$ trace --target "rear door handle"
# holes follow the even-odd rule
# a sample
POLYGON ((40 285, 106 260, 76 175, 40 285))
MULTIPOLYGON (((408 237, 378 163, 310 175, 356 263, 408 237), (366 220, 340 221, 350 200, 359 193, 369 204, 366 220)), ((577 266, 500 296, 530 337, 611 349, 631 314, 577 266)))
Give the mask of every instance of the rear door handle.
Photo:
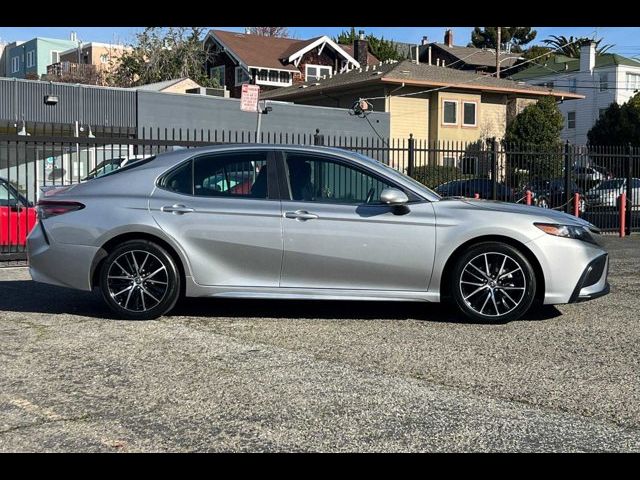
POLYGON ((171 206, 164 206, 160 208, 162 212, 178 214, 179 215, 194 212, 194 208, 186 207, 185 205, 175 204, 171 206))
POLYGON ((305 221, 307 220, 318 219, 318 215, 310 213, 304 210, 298 210, 294 212, 285 212, 284 216, 287 218, 305 221))

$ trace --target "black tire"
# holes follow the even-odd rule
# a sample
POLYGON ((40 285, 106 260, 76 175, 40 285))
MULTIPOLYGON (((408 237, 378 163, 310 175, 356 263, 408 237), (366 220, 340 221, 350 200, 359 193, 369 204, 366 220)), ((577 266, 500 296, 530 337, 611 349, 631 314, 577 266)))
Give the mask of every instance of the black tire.
POLYGON ((507 244, 498 242, 485 242, 472 246, 461 255, 454 265, 449 287, 453 300, 462 313, 474 321, 500 323, 519 319, 529 310, 534 300, 536 292, 536 280, 534 271, 529 261, 519 250, 507 244), (490 275, 486 274, 488 264, 490 275))
POLYGON ((100 271, 100 289, 105 302, 118 317, 133 320, 147 320, 157 318, 170 311, 175 305, 180 295, 181 287, 181 278, 177 267, 171 255, 158 244, 145 240, 131 240, 125 242, 110 252, 102 263, 100 271))

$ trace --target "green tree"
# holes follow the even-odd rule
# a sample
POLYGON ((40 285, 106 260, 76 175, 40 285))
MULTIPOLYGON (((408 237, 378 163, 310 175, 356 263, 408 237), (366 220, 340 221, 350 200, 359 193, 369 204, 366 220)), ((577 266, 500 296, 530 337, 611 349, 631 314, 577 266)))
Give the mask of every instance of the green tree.
POLYGON ((633 96, 630 100, 622 105, 613 102, 603 113, 589 131, 587 135, 589 144, 601 146, 619 146, 631 144, 635 146, 640 146, 640 93, 633 96))
MULTIPOLYGON (((501 27, 501 49, 506 50, 509 45, 512 52, 518 53, 523 51, 523 46, 529 43, 535 39, 537 32, 530 27, 501 27)), ((471 37, 470 47, 495 49, 497 45, 497 27, 474 27, 471 37)))
MULTIPOLYGON (((547 39, 543 40, 544 43, 558 53, 573 58, 579 58, 580 54, 581 43, 593 40, 588 37, 578 37, 574 38, 573 36, 568 37, 552 35, 547 39)), ((607 45, 599 46, 603 39, 601 38, 594 41, 596 45, 596 53, 601 54, 605 53, 615 45, 607 45)))
POLYGON ((107 80, 111 86, 129 87, 185 77, 189 77, 200 85, 211 87, 218 86, 217 79, 210 79, 204 67, 210 55, 203 47, 204 28, 196 27, 148 27, 136 35, 136 40, 130 52, 125 52, 116 62, 107 80))
MULTIPOLYGON (((398 51, 397 45, 393 41, 387 40, 382 37, 379 38, 371 34, 366 36, 370 53, 372 54, 381 61, 392 60, 404 60, 406 57, 398 51)), ((333 40, 339 44, 346 45, 353 45, 354 40, 359 37, 354 26, 348 31, 344 31, 337 36, 333 40)))
POLYGON ((542 46, 538 45, 532 45, 523 52, 522 56, 525 60, 533 60, 528 63, 535 64, 544 64, 550 58, 553 56, 553 50, 549 47, 542 46))
POLYGON ((508 164, 511 172, 518 170, 527 170, 534 172, 542 177, 551 178, 560 174, 562 163, 562 145, 560 134, 563 127, 563 117, 557 106, 554 96, 545 96, 535 103, 524 108, 511 122, 507 127, 505 140, 509 147, 508 164), (516 154, 519 148, 528 148, 540 153, 536 155, 516 154))

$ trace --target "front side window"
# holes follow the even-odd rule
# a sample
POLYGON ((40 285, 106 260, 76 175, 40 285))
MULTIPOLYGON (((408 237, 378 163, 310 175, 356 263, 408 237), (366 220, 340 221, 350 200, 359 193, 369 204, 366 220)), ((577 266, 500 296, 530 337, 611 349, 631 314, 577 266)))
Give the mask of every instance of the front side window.
POLYGON ((443 123, 446 125, 457 125, 457 101, 443 100, 443 123))
POLYGON ((210 77, 217 80, 220 87, 225 86, 225 68, 224 64, 219 66, 211 67, 210 70, 210 77))
POLYGON ((0 207, 16 206, 19 203, 14 195, 4 183, 0 183, 0 207))
POLYGON ((463 126, 476 126, 476 116, 477 104, 474 102, 463 102, 463 126))
POLYGON ((292 200, 308 202, 352 204, 380 203, 380 194, 385 188, 394 186, 372 174, 330 159, 303 154, 288 153, 286 164, 288 172, 289 189, 292 200))
POLYGON ((576 125, 576 112, 568 112, 567 117, 567 128, 571 129, 575 129, 576 125))
POLYGON ((599 89, 601 92, 609 90, 608 89, 608 73, 601 73, 599 77, 599 89))

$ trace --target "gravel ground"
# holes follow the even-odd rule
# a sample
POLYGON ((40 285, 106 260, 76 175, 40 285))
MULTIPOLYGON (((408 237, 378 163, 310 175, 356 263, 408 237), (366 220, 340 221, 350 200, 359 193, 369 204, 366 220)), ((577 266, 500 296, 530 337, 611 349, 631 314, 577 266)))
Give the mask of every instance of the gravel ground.
POLYGON ((186 300, 171 314, 155 322, 113 321, 98 295, 33 283, 25 268, 0 268, 0 451, 597 451, 640 451, 640 235, 625 239, 605 238, 611 257, 611 295, 587 303, 544 308, 523 320, 504 325, 466 324, 453 309, 441 305, 361 302, 310 302, 186 300))

